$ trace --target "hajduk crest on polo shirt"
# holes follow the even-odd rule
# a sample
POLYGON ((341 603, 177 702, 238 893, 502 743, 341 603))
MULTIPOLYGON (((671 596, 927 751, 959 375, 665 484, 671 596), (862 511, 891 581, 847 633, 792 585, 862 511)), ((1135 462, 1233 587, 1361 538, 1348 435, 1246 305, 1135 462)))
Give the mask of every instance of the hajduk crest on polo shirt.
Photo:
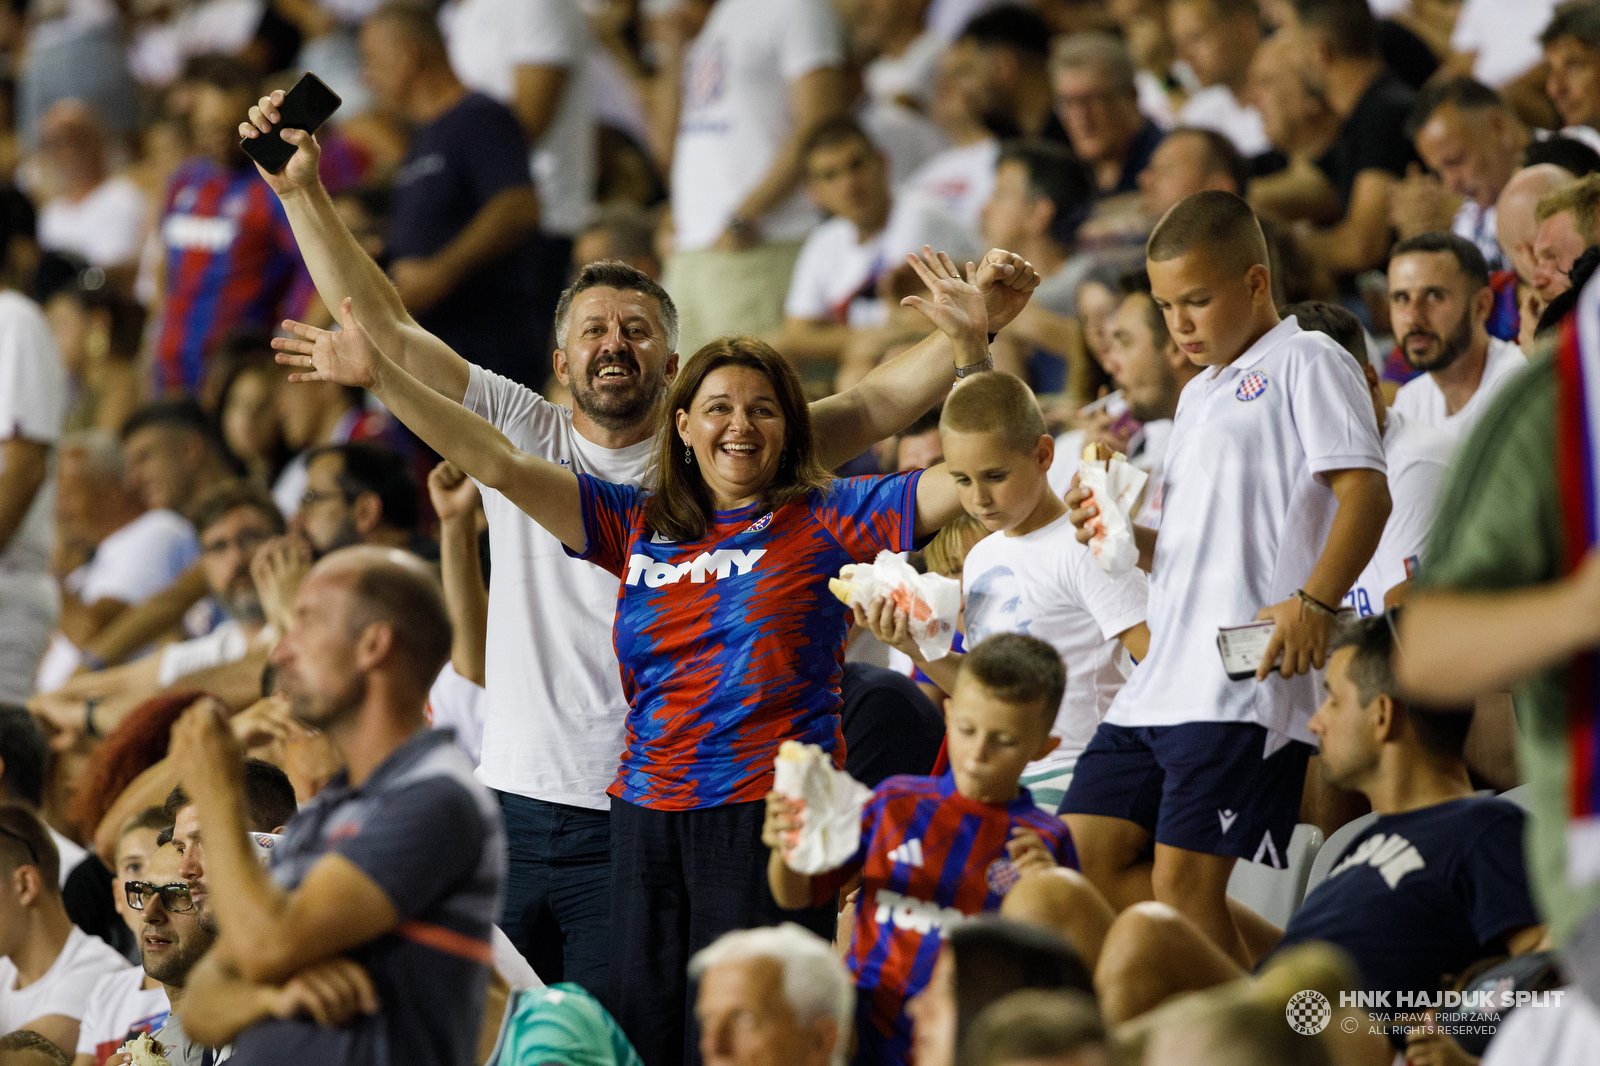
POLYGON ((1269 383, 1269 378, 1263 371, 1255 370, 1245 376, 1239 383, 1235 392, 1236 399, 1245 402, 1255 400, 1265 392, 1269 383))

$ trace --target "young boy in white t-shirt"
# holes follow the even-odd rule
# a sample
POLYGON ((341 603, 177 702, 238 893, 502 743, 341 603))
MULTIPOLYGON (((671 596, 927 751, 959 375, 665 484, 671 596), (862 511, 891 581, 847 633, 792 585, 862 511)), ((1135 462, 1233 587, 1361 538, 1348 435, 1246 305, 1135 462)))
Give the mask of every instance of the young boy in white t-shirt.
MULTIPOLYGON (((1116 576, 1107 575, 1076 537, 1064 502, 1051 491, 1047 475, 1054 458, 1054 445, 1032 392, 1019 378, 991 371, 961 382, 944 406, 940 427, 944 455, 966 510, 992 532, 970 550, 963 565, 965 644, 972 648, 994 633, 1023 633, 1049 642, 1066 664, 1066 686, 1051 732, 1061 742, 1051 754, 1030 764, 1022 780, 1040 806, 1055 811, 1080 755, 1150 638, 1145 622, 1148 581, 1139 568, 1116 576)), ((906 613, 883 600, 856 611, 858 621, 907 654, 942 690, 951 691, 963 656, 955 653, 929 663, 906 636, 906 613)))
MULTIPOLYGON (((1324 335, 1301 330, 1293 318, 1280 320, 1272 298, 1266 246, 1259 224, 1245 201, 1225 192, 1201 192, 1179 202, 1160 220, 1146 248, 1153 295, 1179 348, 1204 369, 1181 393, 1163 476, 1164 504, 1160 533, 1135 526, 1143 566, 1151 573, 1148 618, 1151 645, 1080 759, 1061 807, 1083 854, 1083 871, 1117 909, 1152 898, 1179 910, 1242 966, 1255 955, 1229 907, 1225 886, 1239 857, 1282 868, 1298 814, 1307 761, 1315 740, 1306 725, 1320 703, 1312 670, 1323 666, 1335 609, 1373 555, 1390 509, 1383 452, 1371 401, 1351 359, 1324 335), (1218 629, 1256 620, 1275 623, 1254 679, 1229 680, 1217 649, 1218 629)), ((1097 507, 1087 493, 1075 488, 1066 498, 1082 541, 1097 507)))

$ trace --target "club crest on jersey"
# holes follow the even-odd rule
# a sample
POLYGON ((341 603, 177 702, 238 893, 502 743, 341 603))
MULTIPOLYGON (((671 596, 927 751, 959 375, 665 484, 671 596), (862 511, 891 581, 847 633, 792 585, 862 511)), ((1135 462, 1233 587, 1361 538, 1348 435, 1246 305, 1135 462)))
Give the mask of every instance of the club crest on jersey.
POLYGON ((1267 375, 1258 369, 1246 375, 1240 382, 1236 389, 1236 399, 1243 402, 1251 401, 1261 396, 1267 389, 1269 382, 1267 375))
POLYGON ((991 890, 998 895, 1005 895, 1020 879, 1021 875, 1009 857, 1002 856, 991 863, 986 870, 986 880, 991 890))
POLYGON ((768 512, 745 530, 741 535, 760 532, 769 526, 773 517, 773 512, 768 512))

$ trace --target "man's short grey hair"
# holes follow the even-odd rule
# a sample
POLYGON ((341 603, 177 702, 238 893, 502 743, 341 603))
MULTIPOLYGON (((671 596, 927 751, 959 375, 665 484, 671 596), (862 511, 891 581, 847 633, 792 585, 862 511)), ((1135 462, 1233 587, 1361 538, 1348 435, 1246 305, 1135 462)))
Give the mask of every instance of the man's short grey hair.
POLYGON ((678 312, 670 296, 660 284, 633 266, 614 260, 602 260, 583 267, 573 282, 561 295, 556 308, 555 332, 557 345, 564 347, 573 303, 577 296, 591 288, 606 287, 638 292, 655 300, 659 308, 659 322, 666 339, 668 353, 676 352, 680 334, 678 312))
POLYGON ((715 965, 767 957, 782 965, 784 996, 802 1026, 821 1018, 832 1018, 836 1024, 837 1036, 831 1061, 836 1066, 844 1064, 850 1047, 855 991, 850 975, 827 941, 790 921, 777 926, 734 931, 723 935, 690 959, 688 974, 696 980, 715 965))
POLYGON ((1136 94, 1135 67, 1131 54, 1122 40, 1108 33, 1095 31, 1078 33, 1056 39, 1052 48, 1051 72, 1092 68, 1100 70, 1107 74, 1115 88, 1130 94, 1136 94))
POLYGON ((58 445, 58 453, 78 452, 83 454, 87 473, 95 479, 121 481, 125 475, 125 466, 122 448, 116 436, 104 429, 85 429, 66 434, 58 445))

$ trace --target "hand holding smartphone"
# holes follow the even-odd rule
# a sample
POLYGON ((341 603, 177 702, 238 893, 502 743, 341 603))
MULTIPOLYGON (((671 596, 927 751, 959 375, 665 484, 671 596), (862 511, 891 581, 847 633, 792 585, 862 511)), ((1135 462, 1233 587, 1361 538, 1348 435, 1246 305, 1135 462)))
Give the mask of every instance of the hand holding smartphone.
POLYGON ((276 174, 282 171, 296 151, 296 147, 282 139, 277 133, 282 129, 298 129, 313 133, 342 105, 342 99, 314 74, 306 73, 286 95, 278 109, 279 117, 270 130, 257 137, 241 138, 241 149, 268 173, 276 174))

